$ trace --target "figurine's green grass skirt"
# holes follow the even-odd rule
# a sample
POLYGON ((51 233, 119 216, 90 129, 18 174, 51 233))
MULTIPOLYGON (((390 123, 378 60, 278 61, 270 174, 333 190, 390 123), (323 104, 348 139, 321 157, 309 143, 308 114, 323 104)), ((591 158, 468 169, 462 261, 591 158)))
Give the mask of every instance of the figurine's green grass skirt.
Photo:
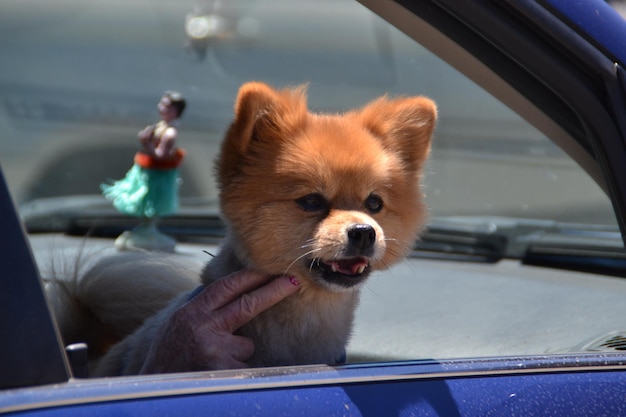
POLYGON ((178 174, 177 169, 160 170, 143 168, 136 164, 128 172, 124 178, 111 184, 102 184, 101 188, 104 195, 107 199, 111 200, 118 211, 131 216, 153 218, 175 213, 178 207, 178 174))

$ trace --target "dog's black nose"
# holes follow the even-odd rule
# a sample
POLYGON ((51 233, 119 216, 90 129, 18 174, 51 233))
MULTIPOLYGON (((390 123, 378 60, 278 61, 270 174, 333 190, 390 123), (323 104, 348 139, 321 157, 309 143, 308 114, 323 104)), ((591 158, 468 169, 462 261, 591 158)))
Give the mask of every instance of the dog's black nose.
POLYGON ((373 227, 367 224, 354 224, 348 228, 347 232, 349 244, 354 248, 361 250, 361 251, 369 249, 373 247, 376 237, 376 233, 373 227))

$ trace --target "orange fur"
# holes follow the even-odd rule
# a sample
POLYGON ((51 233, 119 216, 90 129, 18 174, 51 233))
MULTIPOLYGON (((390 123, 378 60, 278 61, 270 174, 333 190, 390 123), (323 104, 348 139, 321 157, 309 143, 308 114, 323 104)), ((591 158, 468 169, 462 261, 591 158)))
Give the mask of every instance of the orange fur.
MULTIPOLYGON (((205 284, 242 268, 256 269, 271 275, 294 274, 302 284, 299 292, 275 305, 241 328, 238 333, 253 338, 255 345, 254 355, 247 363, 252 366, 334 363, 344 350, 350 336, 359 287, 371 271, 388 268, 409 252, 425 221, 425 209, 420 188, 421 170, 428 155, 436 117, 436 105, 425 97, 380 98, 361 108, 344 114, 317 114, 307 111, 306 87, 276 90, 262 83, 252 82, 242 85, 235 106, 235 118, 226 135, 216 164, 222 212, 228 227, 228 234, 218 255, 206 266, 201 278, 205 284)), ((101 362, 99 373, 104 375, 119 371, 122 362, 126 374, 138 372, 149 344, 160 326, 187 297, 182 296, 115 347, 101 362)))
MULTIPOLYGON (((390 99, 380 98, 360 110, 341 115, 319 115, 306 112, 305 88, 276 91, 261 83, 249 83, 242 86, 235 108, 236 117, 226 136, 217 165, 221 194, 222 211, 236 234, 247 265, 274 274, 293 274, 304 277, 308 275, 306 266, 292 263, 307 250, 302 246, 313 237, 340 242, 342 238, 331 238, 335 234, 343 235, 342 225, 353 221, 356 212, 366 222, 379 225, 387 240, 380 243, 389 247, 372 267, 382 269, 394 263, 407 253, 421 228, 425 215, 419 183, 422 165, 428 154, 436 116, 436 108, 432 101, 423 97, 390 99), (298 198, 311 193, 321 193, 330 203, 330 211, 324 218, 298 209, 294 202, 298 198), (384 210, 374 215, 364 214, 363 202, 372 192, 383 198, 384 210)), ((336 249, 323 245, 322 250, 331 251, 336 249)))
POLYGON ((226 135, 217 164, 217 170, 222 212, 230 228, 224 251, 204 270, 203 279, 206 284, 239 267, 257 269, 269 274, 295 275, 302 283, 301 291, 264 313, 239 331, 255 340, 256 349, 250 365, 279 365, 319 362, 332 363, 348 340, 358 299, 358 288, 370 271, 388 268, 409 252, 426 219, 420 186, 421 169, 428 155, 436 118, 436 105, 425 97, 379 98, 361 109, 343 114, 314 114, 307 110, 305 86, 277 91, 262 83, 253 82, 242 86, 235 105, 235 118, 226 135), (373 232, 371 253, 352 253, 349 230, 356 225, 369 227, 373 232), (323 199, 324 209, 307 212, 297 202, 307 196, 323 199), (382 201, 382 209, 376 213, 368 209, 367 202, 371 195, 382 201), (342 272, 357 272, 329 279, 331 264, 342 272))

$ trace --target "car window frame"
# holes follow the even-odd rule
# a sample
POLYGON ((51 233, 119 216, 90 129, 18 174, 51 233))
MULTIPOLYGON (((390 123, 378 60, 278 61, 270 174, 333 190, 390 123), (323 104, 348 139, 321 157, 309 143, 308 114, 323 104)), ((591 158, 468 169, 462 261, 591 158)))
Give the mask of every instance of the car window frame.
MULTIPOLYGON (((623 163, 626 158, 626 132, 622 115, 626 114, 626 93, 623 68, 573 27, 578 27, 565 19, 565 14, 554 15, 553 8, 565 6, 556 2, 547 7, 537 2, 496 1, 462 2, 451 0, 358 0, 363 4, 472 80, 516 112, 557 144, 585 170, 610 197, 622 236, 622 241, 626 241, 626 167, 623 163)), ((618 13, 605 10, 606 5, 602 4, 605 13, 618 13)), ((594 1, 599 8, 601 1, 594 1)))
POLYGON ((44 294, 42 283, 33 255, 1 169, 0 170, 0 228, 2 235, 0 242, 0 268, 3 274, 0 296, 0 319, 1 339, 4 343, 0 351, 0 389, 67 382, 72 376, 60 337, 44 294))
MULTIPOLYGON (((541 32, 550 39, 538 51, 530 47, 538 38, 537 26, 525 28, 519 21, 508 29, 476 21, 492 12, 492 17, 507 15, 513 20, 510 7, 527 7, 508 0, 481 3, 473 2, 411 0, 360 0, 368 7, 451 64, 514 109, 530 122, 570 153, 610 195, 623 236, 626 225, 626 166, 621 166, 626 157, 623 129, 619 127, 620 113, 624 115, 623 84, 624 76, 622 68, 546 10, 525 10, 529 22, 536 12, 554 23, 554 33, 541 32), (564 73, 538 67, 529 68, 520 64, 531 53, 538 53, 547 61, 560 41, 580 37, 577 43, 579 49, 571 49, 553 58, 556 67, 569 74, 567 65, 579 52, 582 60, 590 57, 589 72, 580 71, 573 76, 560 78, 564 73), (511 30, 512 45, 490 43, 498 30, 511 30), (464 48, 461 58, 470 57, 469 51, 475 56, 471 62, 462 63, 457 53, 464 48), (567 116, 554 121, 549 116, 562 109, 567 116), (417 15, 395 16, 404 9, 414 10, 417 15), (462 21, 454 17, 454 11, 468 18, 462 21), (579 97, 572 97, 578 87, 584 94, 579 97), (466 14, 465 7, 476 7, 466 14), (516 59, 511 48, 520 54, 516 59), (598 65, 599 72, 590 71, 598 65), (498 78, 483 81, 493 75, 498 78), (518 51, 513 45, 521 45, 518 51), (429 36, 433 39, 418 39, 429 36)), ((4 181, 0 174, 0 229, 4 231, 1 261, 5 276, 2 294, 30 302, 10 303, 0 297, 2 329, 6 333, 3 339, 16 344, 4 350, 0 364, 3 370, 0 388, 66 382, 72 375, 43 293, 42 286, 23 230, 4 181), (25 328, 36 334, 39 342, 35 344, 24 340, 25 328), (47 371, 33 375, 24 372, 26 368, 47 371), (26 322, 25 318, 32 318, 34 322, 26 322)))

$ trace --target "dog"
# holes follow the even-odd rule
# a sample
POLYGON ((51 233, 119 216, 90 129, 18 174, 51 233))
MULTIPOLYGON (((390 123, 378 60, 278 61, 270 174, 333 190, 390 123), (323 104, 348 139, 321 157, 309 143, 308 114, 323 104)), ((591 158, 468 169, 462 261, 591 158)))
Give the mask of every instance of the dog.
MULTIPOLYGON (((205 285, 240 269, 258 270, 270 275, 293 275, 301 282, 299 291, 267 310, 236 332, 254 340, 254 353, 247 363, 251 367, 310 364, 336 364, 345 351, 351 332, 360 289, 372 271, 387 269, 407 255, 423 227, 427 215, 420 184, 423 168, 429 154, 437 116, 436 103, 425 97, 381 97, 359 109, 340 114, 318 114, 308 110, 305 86, 277 90, 261 82, 250 82, 241 86, 235 104, 233 121, 226 133, 216 164, 221 212, 227 226, 227 235, 218 253, 201 272, 200 281, 205 285)), ((96 375, 137 374, 140 369, 151 342, 160 327, 190 296, 178 288, 179 294, 161 311, 148 318, 138 329, 111 348, 98 363, 96 375)), ((124 286, 142 266, 141 262, 131 262, 125 272, 115 271, 116 280, 100 279, 109 285, 124 286)), ((191 289, 197 282, 185 276, 184 288, 191 289)), ((97 265, 83 280, 89 281, 98 271, 97 265)), ((173 269, 167 281, 180 279, 173 269)), ((127 294, 127 303, 132 304, 132 294, 127 294)), ((126 313, 134 317, 143 313, 126 313)))

